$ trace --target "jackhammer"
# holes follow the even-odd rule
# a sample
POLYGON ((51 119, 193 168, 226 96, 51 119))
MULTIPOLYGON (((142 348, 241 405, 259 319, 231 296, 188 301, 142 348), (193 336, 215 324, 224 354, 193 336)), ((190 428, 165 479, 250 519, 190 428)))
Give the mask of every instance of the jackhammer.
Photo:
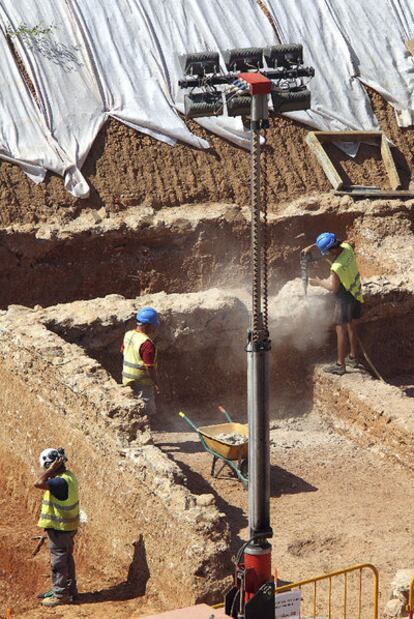
POLYGON ((310 264, 318 261, 309 254, 302 251, 300 257, 300 264, 301 276, 305 297, 307 293, 309 278, 310 264))

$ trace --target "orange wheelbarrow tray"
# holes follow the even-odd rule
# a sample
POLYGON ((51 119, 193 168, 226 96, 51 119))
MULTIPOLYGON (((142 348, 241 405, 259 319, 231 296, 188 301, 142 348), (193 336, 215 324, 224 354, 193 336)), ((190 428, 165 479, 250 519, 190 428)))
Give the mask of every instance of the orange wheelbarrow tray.
POLYGON ((233 421, 227 411, 223 408, 219 407, 220 411, 226 416, 228 423, 197 427, 184 412, 180 412, 179 416, 183 418, 198 435, 199 439, 205 450, 213 456, 211 475, 216 478, 225 466, 229 466, 234 472, 241 482, 247 487, 248 481, 247 463, 248 447, 248 429, 247 424, 240 424, 233 421), (217 437, 222 434, 232 434, 236 433, 246 437, 246 442, 238 445, 226 442, 217 437), (217 472, 215 471, 216 463, 222 460, 222 465, 217 472))

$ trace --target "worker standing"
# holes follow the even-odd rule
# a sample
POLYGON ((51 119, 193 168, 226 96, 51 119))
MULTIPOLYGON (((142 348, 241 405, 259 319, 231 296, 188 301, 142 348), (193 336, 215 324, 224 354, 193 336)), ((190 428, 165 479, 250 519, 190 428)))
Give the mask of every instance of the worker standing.
POLYGON ((75 565, 73 557, 74 537, 78 528, 80 512, 77 479, 71 471, 66 469, 65 463, 67 459, 62 448, 58 449, 49 448, 42 451, 39 460, 42 471, 41 475, 35 483, 35 487, 44 490, 38 526, 44 529, 48 537, 48 544, 50 553, 53 588, 48 592, 39 595, 43 606, 52 607, 73 602, 77 592, 75 565))
POLYGON ((122 346, 123 360, 122 380, 124 385, 131 387, 136 395, 145 402, 147 410, 150 415, 156 412, 154 391, 159 393, 159 389, 157 371, 157 353, 155 345, 151 337, 159 326, 159 318, 155 309, 151 307, 145 307, 137 312, 136 317, 137 323, 135 329, 130 330, 125 333, 122 346))
POLYGON ((349 243, 337 240, 336 235, 330 232, 324 232, 317 237, 316 243, 304 249, 302 253, 303 255, 315 258, 315 251, 320 250, 319 258, 327 256, 331 264, 329 278, 322 280, 318 277, 309 278, 310 285, 321 287, 335 294, 335 308, 334 319, 336 328, 337 344, 337 362, 325 370, 331 374, 343 375, 346 371, 346 363, 353 368, 358 367, 356 325, 361 316, 361 312, 363 300, 360 275, 353 249, 349 243), (346 358, 347 338, 349 342, 350 353, 346 358))

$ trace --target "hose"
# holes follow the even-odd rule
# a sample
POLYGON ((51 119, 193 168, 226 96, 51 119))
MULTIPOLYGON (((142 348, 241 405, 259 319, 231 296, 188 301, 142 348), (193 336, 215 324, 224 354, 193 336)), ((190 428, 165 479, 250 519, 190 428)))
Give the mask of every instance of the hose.
POLYGON ((380 381, 384 383, 386 382, 383 378, 379 372, 375 367, 373 363, 369 357, 358 335, 356 337, 359 345, 368 364, 374 373, 380 381))

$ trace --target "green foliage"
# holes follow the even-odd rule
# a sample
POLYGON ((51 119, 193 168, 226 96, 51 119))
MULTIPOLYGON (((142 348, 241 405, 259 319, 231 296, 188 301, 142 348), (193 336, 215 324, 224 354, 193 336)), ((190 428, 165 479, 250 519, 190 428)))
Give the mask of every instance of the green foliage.
POLYGON ((15 29, 10 28, 12 27, 8 27, 6 31, 10 37, 34 38, 38 38, 43 36, 52 32, 55 26, 52 25, 46 26, 40 22, 34 26, 29 26, 23 22, 15 29))

